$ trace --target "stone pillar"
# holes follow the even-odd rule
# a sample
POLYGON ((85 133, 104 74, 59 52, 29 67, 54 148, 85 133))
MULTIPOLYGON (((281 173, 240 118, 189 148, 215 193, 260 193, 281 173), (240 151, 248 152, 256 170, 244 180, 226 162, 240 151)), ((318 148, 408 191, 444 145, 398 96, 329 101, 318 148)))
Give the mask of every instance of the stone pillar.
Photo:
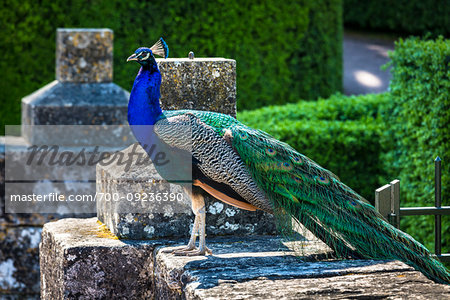
MULTIPOLYGON (((138 166, 134 164, 128 169, 126 165, 111 164, 106 166, 97 165, 97 194, 103 196, 97 199, 97 215, 99 220, 105 224, 113 233, 121 238, 132 239, 150 239, 172 237, 189 237, 194 217, 190 205, 190 199, 184 194, 180 186, 167 183, 163 184, 159 183, 163 180, 151 164, 138 166), (135 202, 135 193, 146 194, 167 193, 171 195, 182 195, 182 201, 159 201, 135 202), (114 197, 117 201, 112 201, 114 197)), ((249 235, 276 234, 276 228, 273 216, 261 211, 246 211, 224 203, 209 196, 206 199, 206 232, 208 236, 225 235, 249 235)), ((134 157, 146 157, 147 153, 138 145, 133 145, 120 152, 127 158, 131 152, 135 151, 134 157)))
MULTIPOLYGON (((125 206, 130 206, 127 196, 136 193, 151 193, 156 187, 153 182, 163 180, 152 166, 137 166, 133 164, 129 170, 123 165, 115 165, 111 164, 107 166, 97 166, 97 193, 121 200, 112 202, 105 197, 97 201, 97 217, 115 234, 122 238, 133 239, 151 239, 165 237, 188 237, 193 219, 189 198, 185 197, 183 202, 175 204, 159 205, 151 201, 142 211, 138 209, 128 213, 123 211, 125 206)), ((236 62, 230 59, 218 58, 173 58, 171 59, 157 59, 162 76, 161 97, 161 104, 163 108, 168 110, 191 109, 213 111, 236 116, 236 62)), ((251 212, 242 210, 226 204, 211 197, 207 197, 207 227, 206 231, 208 235, 224 235, 275 234, 276 230, 273 216, 261 211, 251 212)), ((157 191, 175 194, 183 192, 179 186, 168 184, 161 190, 157 191)), ((121 152, 124 157, 128 157, 135 147, 133 145, 121 152)), ((137 151, 143 156, 148 156, 140 146, 137 151)))
POLYGON ((40 128, 31 125, 100 125, 127 124, 127 108, 129 93, 112 82, 113 76, 113 32, 109 29, 58 29, 56 45, 56 80, 28 96, 22 99, 22 134, 27 142, 34 144, 46 138, 39 132, 34 132, 40 128))
MULTIPOLYGON (((13 299, 25 298, 30 299, 39 298, 39 258, 38 247, 43 224, 62 217, 76 216, 70 212, 60 213, 48 213, 42 214, 35 211, 28 213, 5 213, 5 188, 10 184, 22 185, 25 190, 39 192, 44 190, 51 191, 62 190, 60 186, 68 186, 73 194, 95 193, 95 166, 87 167, 75 174, 85 181, 77 184, 70 183, 74 176, 65 166, 54 168, 49 178, 42 176, 34 181, 13 183, 9 176, 5 187, 5 159, 7 169, 6 176, 12 175, 7 171, 27 170, 24 164, 30 152, 29 146, 46 142, 48 135, 39 133, 39 126, 29 125, 126 124, 126 116, 129 93, 112 82, 113 31, 109 29, 58 29, 57 36, 56 80, 50 83, 22 100, 22 136, 12 136, 0 137, 0 298, 4 295, 13 299), (61 181, 55 184, 55 179, 61 181)), ((59 151, 78 151, 70 146, 64 147, 64 141, 59 140, 57 145, 62 145, 59 151)), ((117 138, 110 136, 115 140, 115 144, 109 147, 111 152, 116 151, 131 143, 125 144, 118 148, 117 138)), ((7 135, 13 130, 14 135, 20 134, 20 128, 6 128, 7 135)), ((76 214, 77 218, 95 215, 91 214, 76 214)))

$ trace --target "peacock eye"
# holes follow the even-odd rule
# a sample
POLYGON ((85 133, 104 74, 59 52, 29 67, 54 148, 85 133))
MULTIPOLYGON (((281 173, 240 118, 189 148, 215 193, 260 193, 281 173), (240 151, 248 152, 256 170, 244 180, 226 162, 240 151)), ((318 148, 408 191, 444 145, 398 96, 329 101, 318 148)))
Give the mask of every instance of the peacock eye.
POLYGON ((139 57, 141 60, 145 60, 149 58, 150 54, 149 52, 141 52, 141 55, 140 53, 139 57))

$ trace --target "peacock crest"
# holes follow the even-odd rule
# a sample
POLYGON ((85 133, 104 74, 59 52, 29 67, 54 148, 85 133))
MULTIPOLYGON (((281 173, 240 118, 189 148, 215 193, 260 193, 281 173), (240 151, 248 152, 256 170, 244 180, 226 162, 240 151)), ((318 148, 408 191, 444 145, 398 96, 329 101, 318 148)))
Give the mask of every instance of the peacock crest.
POLYGON ((152 53, 159 56, 164 58, 168 58, 169 54, 169 49, 166 43, 162 37, 151 47, 150 46, 150 50, 152 50, 152 53))

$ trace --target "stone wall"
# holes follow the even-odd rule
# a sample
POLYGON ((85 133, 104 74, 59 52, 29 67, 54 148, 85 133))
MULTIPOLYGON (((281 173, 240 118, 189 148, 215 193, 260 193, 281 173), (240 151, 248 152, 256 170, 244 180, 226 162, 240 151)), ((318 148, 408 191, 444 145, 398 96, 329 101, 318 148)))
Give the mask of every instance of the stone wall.
POLYGON ((450 286, 434 283, 410 267, 397 261, 351 260, 333 260, 328 248, 321 243, 304 241, 302 253, 296 252, 302 259, 297 258, 289 243, 282 243, 280 239, 272 236, 230 237, 208 238, 207 243, 213 254, 208 256, 180 257, 167 252, 187 241, 166 240, 140 241, 117 240, 97 222, 96 218, 85 219, 66 219, 46 224, 44 228, 40 254, 42 265, 41 277, 42 299, 110 299, 114 298, 139 299, 312 299, 320 298, 329 299, 445 299, 450 293, 450 286), (317 255, 321 256, 322 260, 316 261, 317 255))

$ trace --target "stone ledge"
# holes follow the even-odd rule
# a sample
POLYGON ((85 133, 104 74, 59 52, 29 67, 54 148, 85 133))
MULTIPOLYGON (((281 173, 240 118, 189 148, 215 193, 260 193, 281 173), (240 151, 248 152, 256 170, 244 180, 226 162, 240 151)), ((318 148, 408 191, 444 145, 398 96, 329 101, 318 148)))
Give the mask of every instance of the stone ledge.
MULTIPOLYGON (((300 299, 321 297, 327 299, 359 298, 370 299, 404 299, 408 298, 421 299, 447 299, 445 295, 450 295, 450 286, 436 284, 400 261, 344 260, 302 261, 288 248, 280 246, 280 240, 272 237, 259 237, 254 239, 237 240, 209 241, 209 246, 215 254, 207 257, 180 257, 160 252, 156 255, 155 274, 157 298, 168 299, 300 299)), ((324 253, 320 244, 306 243, 305 255, 324 253)))
POLYGON ((327 249, 314 242, 305 243, 305 256, 303 261, 294 256, 292 251, 277 238, 272 236, 234 237, 223 237, 206 240, 213 252, 211 256, 181 257, 160 251, 163 245, 175 243, 167 240, 147 241, 115 240, 108 233, 101 229, 95 218, 89 219, 66 219, 46 224, 43 231, 43 239, 40 247, 41 253, 41 299, 119 298, 136 299, 248 299, 288 299, 311 298, 340 299, 344 298, 385 299, 413 298, 418 299, 443 299, 450 295, 450 286, 435 284, 413 269, 398 261, 351 260, 344 261, 328 260, 314 261, 309 260, 310 255, 327 253, 327 249))

